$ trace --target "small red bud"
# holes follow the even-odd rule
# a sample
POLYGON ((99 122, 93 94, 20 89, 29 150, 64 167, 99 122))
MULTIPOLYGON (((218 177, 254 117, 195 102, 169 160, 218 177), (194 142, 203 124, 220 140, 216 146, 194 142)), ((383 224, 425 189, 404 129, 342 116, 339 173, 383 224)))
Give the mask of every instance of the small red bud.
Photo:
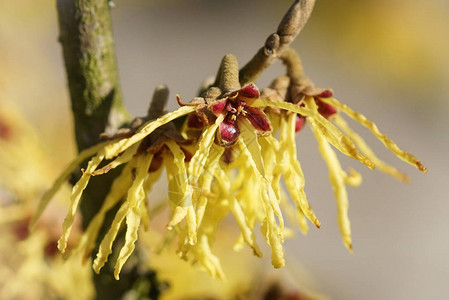
POLYGON ((337 109, 334 107, 328 104, 323 102, 318 99, 316 99, 316 102, 318 106, 318 111, 324 118, 328 118, 332 115, 336 113, 337 113, 337 109))
POLYGON ((250 84, 244 87, 239 91, 239 95, 249 98, 259 98, 260 95, 259 90, 255 84, 251 83, 250 84))
POLYGON ((317 96, 317 97, 328 98, 333 96, 333 92, 330 90, 324 90, 322 93, 317 96))
POLYGON ((295 131, 296 133, 300 131, 304 126, 306 122, 306 118, 302 116, 298 115, 296 116, 295 127, 295 131))
POLYGON ((222 113, 222 112, 226 106, 227 102, 228 103, 227 99, 225 99, 217 101, 212 104, 211 104, 210 108, 215 115, 217 116, 222 113))

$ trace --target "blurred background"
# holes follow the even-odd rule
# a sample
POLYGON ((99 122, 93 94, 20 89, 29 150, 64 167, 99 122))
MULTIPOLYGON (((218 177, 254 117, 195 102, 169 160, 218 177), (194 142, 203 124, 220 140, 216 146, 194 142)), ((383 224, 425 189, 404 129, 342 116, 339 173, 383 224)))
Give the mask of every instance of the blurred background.
MULTIPOLYGON (((362 173, 364 181, 360 188, 349 188, 350 216, 353 234, 354 255, 349 254, 342 244, 336 220, 336 205, 327 176, 327 169, 317 150, 317 144, 309 130, 304 130, 297 136, 299 156, 306 178, 306 192, 323 227, 319 230, 312 227, 307 236, 298 235, 286 242, 287 267, 274 273, 284 273, 332 299, 449 299, 449 254, 449 133, 449 101, 445 91, 449 82, 449 2, 445 0, 380 0, 348 1, 318 0, 310 21, 292 46, 301 53, 306 73, 320 87, 333 89, 337 99, 364 114, 401 147, 417 156, 430 171, 425 175, 400 161, 360 126, 352 126, 366 138, 378 156, 410 175, 411 183, 405 184, 378 172, 369 170, 357 162, 340 156, 345 168, 352 166, 362 173)), ((210 0, 117 0, 112 13, 121 83, 127 107, 134 116, 144 116, 154 87, 162 83, 167 84, 171 91, 170 109, 176 108, 175 94, 180 93, 184 100, 194 97, 202 80, 216 73, 221 57, 228 53, 235 54, 243 66, 262 45, 269 34, 275 31, 280 20, 292 1, 210 0)), ((61 49, 57 42, 58 30, 55 4, 51 1, 14 1, 0 0, 0 106, 14 106, 34 128, 40 147, 46 151, 51 168, 44 168, 49 183, 75 154, 69 101, 61 49)), ((261 88, 285 71, 277 62, 256 83, 261 88)), ((260 260, 250 257, 251 263, 262 268, 269 268, 268 256, 260 260)), ((5 187, 1 188, 2 203, 12 197, 5 187)), ((11 152, 0 159, 17 159, 11 152)), ((5 177, 0 179, 0 185, 6 186, 5 177)), ((0 170, 0 176, 9 176, 7 172, 0 170)), ((195 279, 185 277, 192 285, 195 279)))

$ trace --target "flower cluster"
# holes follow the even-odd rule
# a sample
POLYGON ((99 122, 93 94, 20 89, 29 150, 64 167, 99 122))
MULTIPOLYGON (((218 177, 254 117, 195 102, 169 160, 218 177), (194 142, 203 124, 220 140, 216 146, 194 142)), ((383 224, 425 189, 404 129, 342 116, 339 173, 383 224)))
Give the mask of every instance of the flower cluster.
POLYGON ((368 119, 335 99, 332 91, 317 88, 302 74, 296 74, 288 58, 283 58, 288 66, 287 75, 280 77, 261 93, 253 83, 241 87, 238 80, 238 69, 235 57, 228 55, 224 58, 217 82, 189 103, 183 103, 178 95, 179 110, 137 120, 133 126, 102 143, 82 151, 44 196, 36 218, 73 169, 86 159, 91 158, 79 181, 74 185, 71 198, 71 206, 63 225, 63 233, 58 244, 60 251, 65 252, 73 221, 83 192, 92 177, 101 175, 119 166, 125 165, 114 181, 100 211, 93 218, 75 250, 82 251, 86 260, 93 249, 107 212, 117 205, 120 207, 100 245, 93 266, 98 273, 107 260, 121 225, 126 222, 125 242, 119 253, 115 267, 115 276, 117 280, 124 264, 134 250, 140 227, 148 228, 150 212, 146 196, 165 168, 169 187, 168 197, 171 216, 166 227, 178 235, 178 255, 182 258, 197 261, 213 276, 224 278, 224 273, 212 249, 219 223, 229 214, 233 216, 241 232, 235 248, 247 244, 256 256, 263 256, 255 237, 258 227, 271 250, 271 262, 276 269, 285 265, 282 242, 290 232, 285 226, 284 215, 290 218, 291 224, 297 224, 305 234, 308 230, 307 219, 319 228, 320 223, 306 197, 304 176, 297 156, 295 136, 307 123, 317 139, 322 156, 329 169, 329 176, 338 206, 338 220, 344 244, 352 251, 351 235, 348 214, 347 185, 358 186, 361 182, 361 176, 354 171, 344 172, 333 148, 373 169, 377 168, 402 180, 407 180, 405 175, 378 159, 359 135, 352 131, 341 115, 343 113, 369 129, 384 145, 400 158, 426 173, 425 168, 414 156, 400 149, 368 119), (282 177, 287 187, 289 198, 281 188, 282 177), (176 125, 184 118, 183 126, 176 125))

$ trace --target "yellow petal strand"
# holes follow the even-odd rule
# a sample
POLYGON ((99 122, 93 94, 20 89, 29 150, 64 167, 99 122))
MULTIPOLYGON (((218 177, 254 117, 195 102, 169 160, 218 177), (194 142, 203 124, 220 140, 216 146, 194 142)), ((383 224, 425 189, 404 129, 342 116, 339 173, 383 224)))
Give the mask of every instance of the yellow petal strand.
POLYGON ((94 176, 104 174, 115 168, 119 166, 130 161, 133 157, 137 151, 138 147, 139 147, 140 143, 136 143, 131 147, 126 150, 119 156, 114 160, 113 161, 102 168, 94 171, 92 174, 94 176))
POLYGON ((99 273, 101 269, 107 261, 109 256, 112 252, 112 245, 115 240, 121 225, 127 214, 129 209, 129 205, 127 201, 125 201, 117 212, 111 225, 108 231, 101 242, 99 249, 97 253, 96 258, 93 263, 93 268, 96 273, 99 273))
POLYGON ((215 154, 214 155, 210 155, 203 174, 200 178, 200 191, 195 191, 194 195, 199 192, 196 212, 198 228, 200 226, 203 219, 206 208, 208 201, 208 199, 211 195, 211 185, 214 177, 213 176, 217 168, 219 168, 219 160, 224 152, 224 147, 221 147, 215 144, 213 144, 210 152, 215 154))
POLYGON ((261 258, 262 254, 255 240, 255 236, 253 231, 248 225, 246 220, 245 215, 235 197, 229 195, 229 191, 231 190, 231 183, 229 178, 224 171, 217 171, 216 173, 217 179, 222 187, 223 191, 228 191, 224 197, 227 197, 229 201, 229 208, 235 218, 237 223, 240 228, 244 240, 253 250, 253 254, 261 258))
MULTIPOLYGON (((268 180, 265 176, 264 168, 260 146, 258 142, 256 133, 249 130, 245 130, 241 128, 241 138, 239 138, 237 142, 239 146, 242 153, 247 157, 248 161, 252 166, 256 175, 259 179, 261 184, 264 188, 263 189, 262 196, 268 200, 271 204, 274 212, 278 217, 280 225, 280 233, 282 240, 283 238, 284 220, 281 212, 279 204, 279 200, 276 198, 276 194, 268 180)), ((248 125, 244 125, 243 128, 245 127, 248 128, 248 125)))
POLYGON ((292 223, 293 223, 297 222, 301 231, 303 235, 307 235, 309 228, 307 223, 307 219, 306 217, 300 208, 296 208, 296 209, 292 207, 287 197, 283 191, 281 191, 281 197, 280 195, 281 203, 282 207, 283 207, 292 223))
POLYGON ((426 168, 416 157, 409 153, 400 149, 395 143, 384 134, 380 132, 376 125, 365 117, 365 116, 353 110, 346 105, 333 98, 323 98, 322 101, 335 107, 339 109, 345 113, 350 117, 364 126, 372 132, 384 145, 398 157, 404 161, 414 166, 423 173, 427 172, 426 168))
MULTIPOLYGON (((166 142, 166 144, 170 150, 173 155, 173 162, 178 168, 181 191, 184 193, 182 201, 182 207, 187 211, 186 218, 189 241, 190 244, 195 244, 197 240, 197 229, 196 216, 193 202, 192 198, 193 194, 193 189, 188 180, 187 175, 187 171, 185 163, 185 155, 180 146, 174 141, 170 140, 166 142)), ((173 226, 177 224, 172 222, 171 222, 168 226, 173 226)))
POLYGON ((282 239, 280 229, 277 225, 275 220, 274 213, 272 206, 267 196, 266 197, 264 192, 262 198, 264 202, 265 214, 266 214, 265 225, 265 234, 267 241, 271 249, 271 259, 272 265, 276 268, 282 268, 285 264, 283 249, 282 244, 282 239))
POLYGON ((281 142, 287 155, 287 161, 283 162, 286 167, 286 171, 284 175, 288 188, 291 193, 292 197, 296 204, 302 211, 307 218, 319 228, 321 225, 307 200, 304 188, 305 184, 305 180, 300 163, 296 157, 297 154, 295 136, 295 128, 296 114, 291 114, 287 116, 287 124, 284 122, 281 123, 281 142))
POLYGON ((227 280, 221 266, 220 261, 212 252, 209 243, 209 238, 206 234, 199 237, 198 244, 193 250, 197 259, 201 264, 208 272, 212 277, 217 278, 223 280, 227 280))
POLYGON ((97 237, 100 230, 103 224, 106 213, 120 201, 125 195, 132 183, 132 163, 128 163, 125 167, 120 175, 115 179, 107 196, 106 197, 100 210, 94 217, 91 221, 86 231, 83 235, 79 243, 79 249, 84 248, 83 261, 87 261, 90 257, 90 252, 94 249, 97 237))
POLYGON ((365 157, 359 154, 352 142, 348 137, 344 135, 330 122, 323 117, 317 112, 316 105, 312 97, 306 97, 306 104, 309 100, 309 107, 300 107, 294 104, 286 102, 279 102, 263 99, 259 99, 253 102, 251 106, 262 107, 271 106, 281 108, 290 111, 298 113, 306 117, 316 118, 319 123, 319 127, 330 143, 340 151, 346 155, 351 157, 360 161, 370 168, 374 169, 374 164, 365 157), (311 107, 312 101, 315 108, 311 107))
POLYGON ((375 164, 377 169, 407 183, 411 180, 403 173, 379 159, 366 143, 361 136, 360 136, 350 128, 344 119, 341 116, 337 115, 334 118, 334 122, 354 141, 359 148, 361 152, 365 155, 375 164))
POLYGON ((126 222, 127 228, 125 236, 125 245, 121 248, 118 259, 117 259, 114 270, 114 276, 116 280, 119 280, 119 275, 123 266, 134 250, 135 248, 135 243, 138 238, 138 230, 140 226, 141 220, 140 212, 138 207, 132 207, 128 213, 126 217, 126 222))
POLYGON ((240 205, 234 197, 231 197, 229 205, 230 205, 230 209, 235 218, 237 223, 240 228, 244 240, 253 250, 253 254, 261 258, 263 255, 258 246, 255 239, 255 235, 253 231, 249 226, 246 221, 245 216, 240 205))
POLYGON ((61 174, 54 182, 52 187, 43 195, 39 203, 37 210, 32 219, 30 223, 30 230, 34 230, 36 223, 39 219, 48 204, 55 194, 65 182, 67 178, 73 171, 77 167, 85 160, 90 157, 96 153, 106 145, 112 142, 107 140, 107 142, 101 143, 86 149, 79 153, 77 157, 71 162, 61 174))
MULTIPOLYGON (((276 157, 275 160, 276 165, 274 169, 274 173, 272 183, 273 189, 280 201, 281 206, 283 207, 292 223, 297 222, 299 226, 302 233, 306 235, 308 231, 308 227, 307 220, 301 208, 297 202, 296 204, 297 208, 293 209, 284 191, 280 187, 280 178, 285 168, 281 162, 285 159, 284 163, 288 163, 290 165, 290 158, 288 151, 278 151, 283 147, 284 143, 278 142, 273 136, 269 136, 265 138, 277 155, 277 159, 276 157)), ((280 126, 281 135, 281 139, 286 135, 285 131, 288 126, 286 126, 284 121, 280 126)), ((293 157, 296 161, 296 146, 294 150, 295 155, 293 157)), ((294 192, 298 190, 295 184, 294 192)))
POLYGON ((375 169, 375 165, 367 158, 359 153, 353 142, 349 137, 345 135, 335 126, 329 121, 325 118, 319 114, 317 105, 314 98, 310 97, 306 97, 305 101, 306 107, 313 111, 313 117, 317 122, 318 127, 329 142, 340 151, 344 154, 361 162, 371 169, 375 169))
POLYGON ((360 173, 359 173, 355 170, 351 168, 349 170, 349 174, 348 174, 345 172, 344 171, 345 183, 348 185, 353 187, 357 187, 361 185, 362 181, 362 177, 360 173))
POLYGON ((180 179, 178 167, 174 164, 173 159, 170 155, 169 157, 164 157, 164 164, 166 169, 168 185, 168 191, 169 205, 172 212, 172 216, 170 220, 167 225, 168 230, 172 230, 174 225, 178 224, 184 219, 187 214, 186 209, 182 205, 183 201, 182 200, 185 194, 185 192, 181 189, 186 187, 180 183, 180 179))
POLYGON ((137 166, 135 178, 128 192, 127 201, 129 204, 129 208, 126 217, 126 222, 127 228, 125 236, 125 243, 121 249, 114 268, 114 275, 117 280, 119 279, 119 274, 123 266, 134 250, 135 248, 135 243, 138 238, 138 231, 140 227, 141 219, 141 214, 140 210, 142 203, 146 198, 146 194, 144 188, 144 183, 147 176, 150 165, 153 158, 153 154, 146 154, 138 157, 136 162, 137 166))
POLYGON ((239 118, 239 125, 241 133, 239 140, 243 142, 254 164, 261 176, 265 177, 266 176, 263 162, 262 158, 261 149, 260 145, 258 141, 257 131, 252 125, 246 118, 239 118))
POLYGON ((257 99, 251 103, 251 106, 256 107, 275 107, 283 109, 297 113, 302 115, 306 117, 312 116, 313 114, 310 110, 303 107, 300 107, 292 103, 286 102, 281 102, 273 101, 265 99, 257 99))
POLYGON ((103 159, 104 155, 103 150, 100 150, 97 155, 90 160, 86 169, 81 177, 77 183, 73 187, 70 201, 70 205, 69 210, 63 223, 63 229, 62 234, 58 242, 58 248, 61 252, 65 252, 69 235, 72 227, 75 216, 82 194, 88 183, 90 179, 92 172, 96 169, 103 159))
MULTIPOLYGON (((259 194, 262 198, 264 214, 263 216, 264 220, 262 224, 261 229, 271 249, 271 257, 272 265, 276 268, 282 268, 285 264, 282 244, 283 238, 283 227, 282 229, 277 225, 275 215, 275 208, 281 225, 283 226, 283 220, 278 201, 275 199, 275 194, 271 186, 266 179, 261 176, 251 155, 243 142, 239 137, 238 144, 242 153, 242 157, 245 156, 249 165, 252 175, 248 174, 247 180, 244 184, 248 184, 247 189, 255 190, 259 190, 259 194), (251 178, 262 188, 257 189, 251 187, 251 178)), ((253 201, 252 196, 248 201, 253 201)), ((247 194, 248 198, 251 195, 247 194)))
MULTIPOLYGON (((162 201, 152 208, 151 212, 150 212, 148 204, 146 201, 143 201, 141 205, 141 211, 142 223, 145 231, 147 231, 149 228, 150 217, 154 216, 156 214, 161 211, 165 206, 166 208, 167 203, 166 201, 162 201)), ((159 168, 159 169, 153 172, 149 173, 146 179, 145 180, 143 187, 145 194, 147 195, 151 192, 153 185, 159 178, 162 172, 162 168, 159 168)))
POLYGON ((177 109, 176 111, 168 113, 154 120, 145 123, 139 130, 139 131, 129 138, 121 139, 105 147, 105 158, 110 159, 118 155, 125 150, 135 143, 140 141, 143 139, 159 127, 175 119, 188 114, 195 111, 196 107, 192 106, 184 106, 177 109))
POLYGON ((220 199, 214 199, 213 201, 209 201, 204 216, 198 235, 198 241, 196 245, 186 245, 194 255, 195 259, 209 272, 211 276, 224 279, 224 275, 218 258, 212 253, 211 249, 219 225, 221 221, 229 212, 228 200, 227 199, 229 191, 225 190, 224 186, 224 182, 221 182, 220 177, 217 177, 217 181, 213 187, 213 191, 221 195, 220 199))
POLYGON ((348 216, 348 209, 349 205, 345 183, 345 177, 339 161, 336 154, 330 146, 325 138, 317 128, 314 120, 309 120, 310 125, 318 143, 320 152, 329 169, 329 178, 337 202, 338 216, 338 221, 342 237, 344 244, 349 251, 352 252, 352 244, 350 224, 348 216))
POLYGON ((220 124, 224 118, 223 114, 217 118, 215 123, 212 126, 208 127, 203 131, 201 139, 198 146, 198 149, 192 158, 189 164, 189 175, 191 176, 190 180, 193 185, 197 182, 202 170, 203 169, 209 155, 211 147, 213 143, 215 138, 215 134, 220 124))

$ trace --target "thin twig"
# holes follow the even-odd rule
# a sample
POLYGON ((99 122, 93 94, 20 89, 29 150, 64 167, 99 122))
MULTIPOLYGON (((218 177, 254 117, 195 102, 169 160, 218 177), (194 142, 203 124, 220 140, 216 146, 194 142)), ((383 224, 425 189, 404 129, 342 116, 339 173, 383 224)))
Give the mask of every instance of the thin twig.
POLYGON ((281 22, 276 33, 271 34, 266 40, 265 44, 256 54, 240 71, 240 82, 242 86, 254 81, 275 61, 279 58, 282 53, 298 35, 308 20, 315 4, 315 0, 296 0, 287 12, 281 22))

